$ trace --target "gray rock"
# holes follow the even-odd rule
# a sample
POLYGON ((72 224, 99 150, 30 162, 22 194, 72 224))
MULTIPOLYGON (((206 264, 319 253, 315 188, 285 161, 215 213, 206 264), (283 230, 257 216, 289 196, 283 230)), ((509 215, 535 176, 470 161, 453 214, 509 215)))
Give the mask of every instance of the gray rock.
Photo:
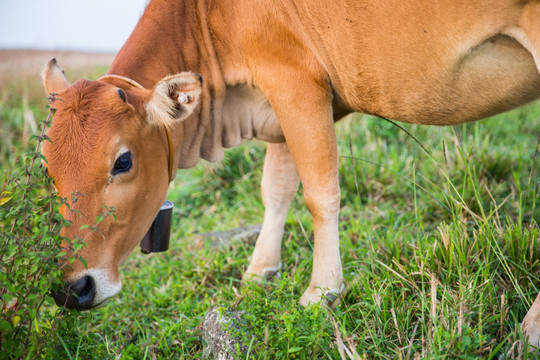
POLYGON ((229 310, 221 311, 217 308, 212 308, 207 314, 203 323, 203 338, 206 343, 203 354, 203 359, 228 360, 242 358, 242 354, 246 354, 247 348, 242 342, 240 338, 233 335, 229 329, 231 326, 240 331, 237 325, 241 323, 240 315, 244 312, 237 312, 229 310), (236 321, 231 324, 232 320, 236 321))
POLYGON ((189 247, 193 249, 202 249, 207 243, 213 248, 221 248, 229 246, 236 242, 247 242, 256 240, 256 239, 259 234, 261 229, 261 225, 252 225, 248 226, 237 228, 226 231, 216 231, 198 234, 195 235, 194 238, 189 247))

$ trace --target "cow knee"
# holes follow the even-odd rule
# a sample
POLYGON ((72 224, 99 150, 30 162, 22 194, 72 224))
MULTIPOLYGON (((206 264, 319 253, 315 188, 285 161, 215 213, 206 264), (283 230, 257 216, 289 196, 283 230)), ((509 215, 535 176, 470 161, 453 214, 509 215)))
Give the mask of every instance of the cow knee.
POLYGON ((318 219, 323 220, 334 217, 338 214, 340 205, 340 191, 339 187, 337 187, 331 191, 305 191, 304 198, 308 209, 312 215, 314 219, 318 219))

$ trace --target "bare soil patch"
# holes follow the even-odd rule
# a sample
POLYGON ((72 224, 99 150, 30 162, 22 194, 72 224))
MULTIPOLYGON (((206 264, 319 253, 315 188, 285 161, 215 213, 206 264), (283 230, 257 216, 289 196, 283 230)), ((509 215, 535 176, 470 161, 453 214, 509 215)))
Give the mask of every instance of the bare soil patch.
POLYGON ((29 77, 39 77, 42 69, 47 62, 54 57, 63 68, 78 69, 83 69, 98 66, 106 66, 111 64, 115 54, 99 53, 69 52, 63 51, 18 50, 0 50, 0 84, 7 77, 11 78, 15 76, 24 78, 29 77))

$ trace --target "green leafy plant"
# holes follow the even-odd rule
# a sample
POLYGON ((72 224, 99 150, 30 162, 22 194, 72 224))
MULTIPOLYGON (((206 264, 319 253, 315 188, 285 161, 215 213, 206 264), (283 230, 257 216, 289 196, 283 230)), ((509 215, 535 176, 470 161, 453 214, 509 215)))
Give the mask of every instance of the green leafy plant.
POLYGON ((258 359, 305 359, 338 358, 338 350, 334 345, 333 317, 330 311, 320 304, 304 308, 297 304, 297 284, 285 273, 282 279, 276 281, 270 286, 262 286, 252 283, 246 285, 242 290, 242 295, 235 305, 235 311, 239 316, 231 316, 231 321, 223 327, 232 335, 239 339, 246 349, 232 349, 232 353, 236 350, 236 356, 241 359, 247 358, 258 359))
MULTIPOLYGON (((47 177, 44 168, 40 164, 44 159, 40 152, 41 144, 48 139, 45 133, 53 117, 54 110, 50 109, 48 116, 42 123, 41 135, 32 137, 36 144, 34 151, 25 155, 21 165, 16 164, 4 173, 4 181, 0 197, 0 358, 23 358, 41 352, 46 343, 47 335, 54 326, 55 314, 58 309, 52 304, 51 291, 59 286, 64 265, 75 260, 76 254, 66 258, 66 248, 62 248, 63 239, 60 235, 60 229, 69 223, 57 212, 60 206, 70 205, 50 190, 52 180, 47 177)), ((82 247, 82 242, 68 242, 72 254, 82 247)))

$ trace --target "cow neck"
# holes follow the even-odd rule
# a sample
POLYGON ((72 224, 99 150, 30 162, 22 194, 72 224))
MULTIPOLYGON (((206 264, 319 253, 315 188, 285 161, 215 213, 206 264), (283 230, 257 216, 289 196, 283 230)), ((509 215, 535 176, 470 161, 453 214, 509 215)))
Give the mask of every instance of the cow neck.
POLYGON ((195 166, 201 158, 210 161, 220 161, 223 157, 221 116, 225 92, 225 85, 208 22, 208 1, 197 1, 189 0, 181 1, 153 0, 148 4, 147 8, 130 36, 115 58, 110 68, 109 73, 137 79, 138 82, 147 88, 151 88, 167 75, 188 71, 200 74, 204 80, 204 84, 198 107, 193 115, 171 128, 176 151, 177 167, 188 168, 195 166), (174 136, 181 127, 182 137, 174 136))
MULTIPOLYGON (((171 134, 170 130, 166 124, 163 124, 164 130, 166 135, 168 146, 168 176, 169 182, 173 181, 173 173, 174 155, 174 151, 171 134)), ((147 90, 143 86, 134 80, 127 77, 120 75, 112 74, 108 74, 98 79, 98 81, 109 78, 120 79, 132 86, 136 87, 140 89, 147 90)))

